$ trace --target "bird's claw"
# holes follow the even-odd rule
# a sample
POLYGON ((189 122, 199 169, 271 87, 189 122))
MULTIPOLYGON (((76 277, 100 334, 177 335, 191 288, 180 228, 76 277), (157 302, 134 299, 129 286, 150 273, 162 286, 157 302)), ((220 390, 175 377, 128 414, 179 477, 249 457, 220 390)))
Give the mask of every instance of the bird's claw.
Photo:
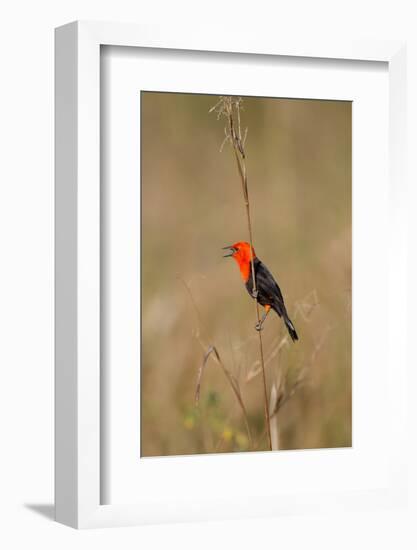
POLYGON ((258 295, 258 290, 253 290, 252 293, 252 297, 255 299, 257 299, 258 295))
POLYGON ((263 330, 263 327, 261 322, 257 323, 255 326, 255 330, 259 332, 259 331, 263 330))

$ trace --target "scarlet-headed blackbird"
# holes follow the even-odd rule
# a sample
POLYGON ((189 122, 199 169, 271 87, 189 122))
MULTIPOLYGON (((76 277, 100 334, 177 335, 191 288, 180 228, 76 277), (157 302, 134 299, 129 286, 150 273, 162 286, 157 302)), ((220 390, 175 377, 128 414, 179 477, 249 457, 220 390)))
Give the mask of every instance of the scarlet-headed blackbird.
POLYGON ((239 266, 240 272, 248 292, 252 297, 257 299, 258 303, 266 309, 262 319, 255 328, 260 331, 264 322, 271 308, 277 313, 279 317, 282 317, 290 335, 293 341, 298 340, 298 336, 293 324, 289 317, 284 303, 284 299, 280 289, 277 283, 268 269, 256 256, 254 249, 252 249, 256 286, 256 294, 253 288, 253 280, 251 266, 251 259, 250 244, 246 242, 239 242, 223 248, 230 251, 223 257, 233 257, 239 266))

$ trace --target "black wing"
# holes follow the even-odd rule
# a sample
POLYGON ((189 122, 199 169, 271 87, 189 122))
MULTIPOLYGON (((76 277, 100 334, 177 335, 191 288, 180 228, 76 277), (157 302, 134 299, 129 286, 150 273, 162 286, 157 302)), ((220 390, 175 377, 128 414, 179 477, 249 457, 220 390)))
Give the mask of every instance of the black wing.
MULTIPOLYGON (((286 313, 283 296, 279 287, 269 270, 258 258, 255 258, 254 263, 257 290, 258 292, 258 302, 262 305, 271 305, 280 316, 284 312, 286 313)), ((246 287, 250 295, 252 295, 253 285, 252 275, 251 272, 249 278, 246 284, 246 287)))
POLYGON ((284 298, 278 285, 274 278, 266 266, 260 260, 259 263, 255 270, 259 301, 260 301, 261 305, 271 305, 279 315, 286 314, 286 311, 284 303, 284 298))
MULTIPOLYGON (((283 296, 277 283, 268 269, 261 261, 255 258, 254 263, 254 267, 258 294, 257 301, 263 306, 270 305, 279 316, 283 318, 289 333, 293 341, 298 340, 298 336, 293 324, 288 315, 284 302, 283 296)), ((252 297, 253 281, 251 274, 246 284, 247 291, 252 297)))

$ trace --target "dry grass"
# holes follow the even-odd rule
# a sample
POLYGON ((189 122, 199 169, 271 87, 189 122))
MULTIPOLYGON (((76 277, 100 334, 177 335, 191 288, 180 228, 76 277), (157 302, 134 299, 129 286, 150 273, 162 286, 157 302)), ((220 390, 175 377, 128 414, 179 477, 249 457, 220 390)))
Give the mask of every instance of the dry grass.
MULTIPOLYGON (((253 297, 257 298, 257 287, 254 266, 253 250, 254 244, 248 183, 246 162, 245 143, 247 135, 247 128, 245 131, 245 136, 242 138, 241 125, 241 112, 242 98, 227 96, 221 96, 215 106, 210 109, 210 112, 216 111, 218 118, 226 117, 227 125, 225 128, 225 139, 222 145, 221 150, 225 142, 230 142, 233 148, 234 154, 242 188, 243 201, 245 207, 247 223, 248 241, 251 246, 251 271, 253 286, 253 297)), ((261 330, 258 331, 260 365, 261 369, 263 386, 264 410, 265 422, 269 448, 272 451, 272 445, 271 432, 269 418, 269 406, 265 372, 263 344, 261 330)), ((258 301, 255 298, 255 313, 258 327, 260 323, 260 313, 258 301)))

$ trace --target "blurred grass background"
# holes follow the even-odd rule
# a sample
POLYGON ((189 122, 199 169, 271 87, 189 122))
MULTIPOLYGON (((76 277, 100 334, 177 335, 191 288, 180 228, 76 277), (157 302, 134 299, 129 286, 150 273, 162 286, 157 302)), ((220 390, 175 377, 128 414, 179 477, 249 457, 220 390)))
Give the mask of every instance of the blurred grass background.
MULTIPOLYGON (((216 96, 146 92, 141 92, 142 297, 141 424, 141 455, 154 456, 251 450, 241 411, 221 368, 209 358, 204 374, 199 407, 193 405, 197 374, 204 355, 203 345, 215 345, 225 365, 239 381, 256 449, 267 448, 264 435, 262 378, 255 374, 259 351, 253 304, 244 287, 234 260, 222 258, 222 247, 248 238, 241 186, 230 143, 220 152, 226 121, 208 110, 219 100, 216 96)), ((242 126, 248 128, 246 150, 255 250, 277 279, 301 341, 277 348, 284 334, 281 320, 271 313, 263 330, 268 385, 282 386, 283 373, 288 384, 306 371, 305 379, 273 419, 281 450, 351 446, 351 103, 338 101, 243 98, 242 126)))

